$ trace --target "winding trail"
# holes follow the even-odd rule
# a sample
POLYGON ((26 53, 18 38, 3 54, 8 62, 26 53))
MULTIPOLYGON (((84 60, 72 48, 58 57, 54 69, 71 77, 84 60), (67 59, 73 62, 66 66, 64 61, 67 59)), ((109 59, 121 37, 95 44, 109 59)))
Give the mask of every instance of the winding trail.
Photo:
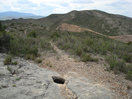
MULTIPOLYGON (((121 75, 116 75, 112 72, 109 72, 104 69, 106 69, 104 65, 105 64, 106 64, 103 58, 101 57, 97 57, 99 58, 99 62, 98 63, 94 62, 86 62, 88 63, 81 62, 74 58, 70 55, 61 50, 52 42, 50 42, 51 46, 53 47, 57 54, 55 55, 49 56, 44 57, 43 63, 42 63, 40 67, 48 68, 49 69, 57 72, 63 77, 66 79, 69 79, 71 77, 77 78, 80 77, 84 77, 88 79, 90 81, 92 81, 92 84, 96 84, 100 86, 104 86, 106 89, 110 89, 114 94, 115 92, 114 99, 131 99, 131 94, 128 92, 127 87, 128 86, 132 86, 132 82, 125 80, 125 78, 121 75)), ((64 92, 63 92, 65 95, 66 91, 64 90, 68 89, 63 86, 61 86, 64 92)), ((69 99, 76 99, 74 98, 66 98, 69 99)), ((67 94, 68 96, 70 92, 68 92, 67 94)))

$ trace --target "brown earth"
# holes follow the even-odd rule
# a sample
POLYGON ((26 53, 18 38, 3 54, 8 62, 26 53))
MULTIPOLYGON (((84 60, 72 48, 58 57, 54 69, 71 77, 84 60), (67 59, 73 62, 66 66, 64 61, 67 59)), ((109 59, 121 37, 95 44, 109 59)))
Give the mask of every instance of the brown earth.
POLYGON ((68 74, 70 72, 74 72, 78 74, 78 76, 85 77, 90 80, 92 80, 99 84, 107 87, 111 89, 116 95, 114 99, 131 99, 132 97, 130 93, 129 94, 128 86, 132 87, 132 82, 125 79, 124 75, 123 74, 119 75, 116 75, 112 72, 110 72, 106 71, 106 66, 107 64, 101 56, 95 56, 99 58, 99 62, 86 62, 88 63, 80 62, 78 59, 71 57, 72 56, 59 49, 54 45, 56 44, 51 43, 52 46, 57 53, 56 55, 52 55, 43 57, 43 58, 44 59, 40 67, 46 68, 51 70, 56 71, 60 74, 65 78, 68 74))
POLYGON ((82 32, 87 31, 87 28, 82 28, 79 26, 65 23, 62 24, 55 29, 63 31, 78 32, 82 32))
POLYGON ((98 32, 92 30, 87 28, 83 28, 79 26, 65 23, 64 23, 60 25, 55 29, 58 30, 64 31, 75 32, 82 32, 87 31, 100 35, 110 38, 116 40, 127 43, 128 42, 132 42, 132 35, 127 35, 113 36, 108 36, 98 32))
POLYGON ((132 35, 122 35, 118 36, 109 36, 110 38, 121 41, 127 43, 128 42, 132 42, 132 35))
POLYGON ((98 32, 96 32, 92 30, 87 28, 83 28, 79 26, 65 23, 62 24, 55 29, 58 30, 64 31, 75 32, 82 32, 87 31, 92 32, 103 36, 107 36, 105 35, 104 35, 98 32))

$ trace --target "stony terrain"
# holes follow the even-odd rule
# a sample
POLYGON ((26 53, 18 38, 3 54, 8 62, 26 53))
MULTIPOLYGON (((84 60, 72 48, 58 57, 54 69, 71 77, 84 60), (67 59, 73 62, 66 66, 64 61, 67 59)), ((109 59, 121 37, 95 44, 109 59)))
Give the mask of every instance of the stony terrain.
POLYGON ((18 61, 18 65, 12 65, 8 66, 10 67, 12 71, 16 71, 16 74, 12 75, 7 69, 7 66, 3 65, 3 61, 5 56, 4 54, 0 54, 0 99, 44 99, 64 99, 62 95, 60 94, 60 90, 58 86, 54 83, 51 76, 54 75, 60 75, 57 73, 52 71, 46 70, 48 69, 43 69, 39 67, 35 64, 20 58, 15 59, 18 61))
POLYGON ((53 71, 41 68, 33 62, 24 60, 25 59, 18 58, 18 57, 13 60, 16 60, 18 63, 18 65, 3 65, 3 61, 6 55, 4 54, 0 54, 0 99, 112 99, 113 95, 112 97, 113 94, 111 90, 101 85, 93 83, 92 81, 85 78, 86 77, 81 77, 77 76, 77 74, 73 72, 69 72, 69 74, 65 78, 66 80, 64 85, 60 85, 54 82, 52 78, 52 76, 60 76, 58 73, 53 71), (10 71, 7 68, 8 66, 11 70, 11 71, 15 71, 15 74, 12 75, 10 71))
MULTIPOLYGON (((90 84, 90 81, 92 81, 92 84, 99 86, 97 87, 105 86, 105 88, 110 89, 112 89, 111 90, 114 94, 115 92, 114 99, 131 99, 132 96, 131 95, 132 93, 129 91, 132 91, 127 89, 128 86, 132 86, 132 82, 125 79, 123 75, 116 75, 112 72, 109 72, 105 70, 107 68, 103 65, 106 64, 106 63, 102 57, 98 56, 95 56, 101 59, 100 60, 98 63, 94 62, 86 62, 88 63, 81 62, 77 59, 74 58, 63 51, 59 49, 52 43, 51 44, 54 48, 55 51, 56 49, 57 55, 51 55, 47 57, 43 57, 43 63, 39 66, 41 67, 49 69, 57 72, 63 76, 64 78, 69 79, 69 77, 70 77, 73 84, 78 87, 76 88, 70 89, 73 90, 75 94, 77 92, 75 91, 83 92, 83 95, 89 91, 89 88, 87 88, 90 84), (81 86, 80 89, 79 86, 80 86, 81 86), (85 77, 85 81, 84 79, 85 77), (79 85, 80 84, 82 85, 79 85), (86 91, 85 89, 86 88, 86 91), (80 90, 82 91, 79 91, 80 90)), ((82 98, 82 95, 80 99, 88 99, 86 98, 82 98)))

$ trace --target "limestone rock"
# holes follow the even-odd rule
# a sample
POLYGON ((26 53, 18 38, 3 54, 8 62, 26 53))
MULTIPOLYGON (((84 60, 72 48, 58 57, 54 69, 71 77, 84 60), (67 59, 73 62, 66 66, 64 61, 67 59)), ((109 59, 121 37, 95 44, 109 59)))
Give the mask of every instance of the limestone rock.
POLYGON ((4 65, 3 66, 3 61, 5 57, 5 55, 0 54, 0 99, 63 99, 63 97, 61 94, 60 89, 57 84, 54 83, 52 79, 52 76, 57 75, 55 76, 59 76, 59 74, 55 72, 40 68, 40 67, 35 64, 20 58, 17 58, 18 65, 10 66, 9 67, 11 70, 11 72, 15 71, 16 72, 14 75, 10 74, 10 73, 7 69, 8 66, 4 65), (19 67, 21 68, 18 68, 19 67))
POLYGON ((91 81, 90 81, 87 79, 83 77, 70 77, 72 76, 68 77, 68 82, 67 86, 76 96, 77 97, 79 98, 77 99, 113 99, 112 92, 107 88, 101 85, 97 84, 95 84, 91 81))

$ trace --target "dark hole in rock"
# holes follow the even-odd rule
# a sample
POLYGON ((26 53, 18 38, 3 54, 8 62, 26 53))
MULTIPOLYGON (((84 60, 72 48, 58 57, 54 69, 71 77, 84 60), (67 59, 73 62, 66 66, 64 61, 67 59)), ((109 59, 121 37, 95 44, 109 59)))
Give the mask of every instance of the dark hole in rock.
POLYGON ((62 78, 57 76, 52 76, 53 81, 58 84, 64 84, 65 83, 65 79, 62 78))

